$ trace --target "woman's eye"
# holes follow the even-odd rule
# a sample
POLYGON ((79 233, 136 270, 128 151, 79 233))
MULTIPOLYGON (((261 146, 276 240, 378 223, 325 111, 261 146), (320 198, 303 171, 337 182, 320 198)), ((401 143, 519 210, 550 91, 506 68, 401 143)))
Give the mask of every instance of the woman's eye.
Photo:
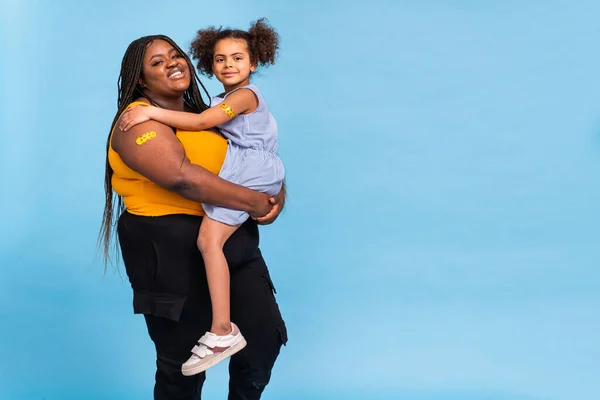
POLYGON ((160 64, 161 62, 162 64, 162 61, 158 61, 154 63, 153 62, 152 66, 156 66, 160 64))
POLYGON ((236 57, 235 60, 238 61, 242 60, 242 58, 240 57, 236 57))

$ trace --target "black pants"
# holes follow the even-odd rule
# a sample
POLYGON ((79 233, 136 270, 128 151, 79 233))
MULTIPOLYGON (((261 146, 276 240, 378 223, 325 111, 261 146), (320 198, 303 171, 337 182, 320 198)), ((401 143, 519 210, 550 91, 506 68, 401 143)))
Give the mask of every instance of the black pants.
MULTIPOLYGON (((211 306, 203 261, 195 243, 201 218, 187 215, 173 215, 158 217, 141 217, 124 212, 119 219, 118 232, 125 267, 134 292, 134 312, 144 314, 150 336, 155 345, 157 354, 157 368, 154 395, 155 400, 198 400, 205 377, 204 373, 187 378, 181 374, 181 366, 191 355, 190 351, 200 337, 211 327, 211 306)), ((270 378, 272 369, 282 344, 287 343, 287 332, 274 296, 275 290, 258 246, 258 229, 254 221, 248 221, 235 232, 225 245, 224 252, 230 268, 231 288, 231 319, 238 325, 248 344, 243 350, 231 357, 230 364, 229 400, 244 400, 259 399, 270 378)))

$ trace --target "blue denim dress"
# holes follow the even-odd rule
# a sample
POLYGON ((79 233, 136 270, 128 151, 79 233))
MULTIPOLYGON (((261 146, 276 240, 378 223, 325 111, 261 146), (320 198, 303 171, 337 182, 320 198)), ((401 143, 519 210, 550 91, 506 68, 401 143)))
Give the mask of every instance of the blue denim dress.
MULTIPOLYGON (((276 195, 280 191, 284 177, 284 165, 276 153, 278 148, 277 133, 277 124, 258 88, 251 84, 228 92, 224 97, 213 97, 211 107, 224 102, 229 95, 237 90, 248 89, 254 92, 258 100, 258 107, 254 112, 247 114, 238 114, 232 119, 218 126, 220 131, 229 143, 224 163, 219 173, 220 177, 229 181, 269 195, 276 195)), ((214 220, 230 225, 240 225, 250 216, 245 212, 207 204, 203 204, 203 208, 207 216, 214 220)))

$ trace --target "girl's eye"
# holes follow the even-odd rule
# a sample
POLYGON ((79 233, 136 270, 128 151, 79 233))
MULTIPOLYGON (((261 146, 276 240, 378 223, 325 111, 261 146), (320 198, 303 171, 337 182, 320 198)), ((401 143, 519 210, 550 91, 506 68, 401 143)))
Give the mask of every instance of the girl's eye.
POLYGON ((218 63, 223 61, 223 59, 217 59, 216 62, 218 63))
POLYGON ((235 60, 238 61, 242 60, 242 58, 240 57, 236 57, 235 60))
POLYGON ((153 62, 152 66, 156 66, 160 64, 161 62, 162 64, 162 61, 158 61, 154 63, 153 62))
POLYGON ((172 57, 175 58, 180 58, 183 57, 179 54, 176 54, 172 57))

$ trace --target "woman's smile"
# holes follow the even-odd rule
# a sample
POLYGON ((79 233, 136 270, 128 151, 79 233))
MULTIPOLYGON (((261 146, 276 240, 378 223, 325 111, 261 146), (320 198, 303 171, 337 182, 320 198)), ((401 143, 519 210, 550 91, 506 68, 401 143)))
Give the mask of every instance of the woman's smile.
POLYGON ((170 79, 180 79, 185 77, 185 71, 182 67, 178 66, 173 68, 167 73, 167 77, 170 79))

